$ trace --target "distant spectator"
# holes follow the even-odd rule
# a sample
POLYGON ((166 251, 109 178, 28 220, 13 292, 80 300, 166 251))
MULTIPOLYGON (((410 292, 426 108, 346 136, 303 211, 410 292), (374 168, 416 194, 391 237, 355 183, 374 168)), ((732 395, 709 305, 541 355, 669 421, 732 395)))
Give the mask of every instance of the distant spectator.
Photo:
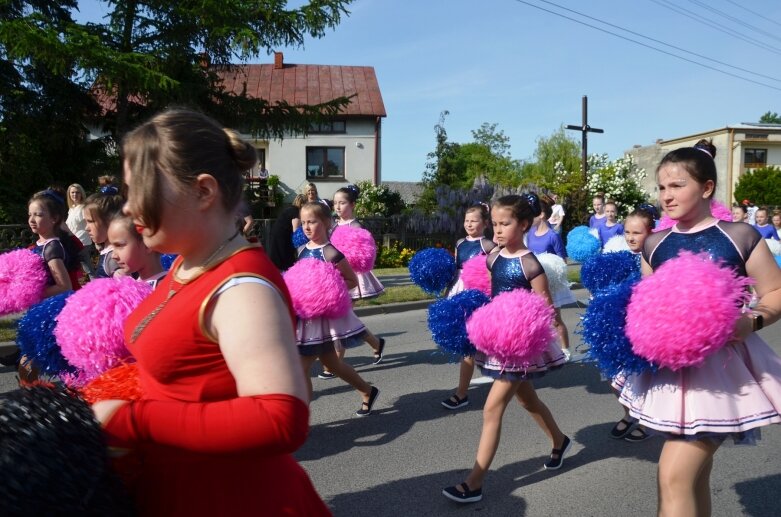
POLYGON ((755 216, 755 222, 754 226, 765 239, 771 239, 779 240, 779 236, 774 225, 768 223, 768 212, 767 208, 763 207, 757 210, 755 216))
POLYGON ((306 203, 306 198, 304 194, 298 194, 292 205, 284 209, 273 223, 269 241, 265 247, 270 259, 280 271, 285 271, 294 264, 296 257, 296 251, 292 242, 292 237, 293 233, 300 225, 299 211, 301 206, 306 203))

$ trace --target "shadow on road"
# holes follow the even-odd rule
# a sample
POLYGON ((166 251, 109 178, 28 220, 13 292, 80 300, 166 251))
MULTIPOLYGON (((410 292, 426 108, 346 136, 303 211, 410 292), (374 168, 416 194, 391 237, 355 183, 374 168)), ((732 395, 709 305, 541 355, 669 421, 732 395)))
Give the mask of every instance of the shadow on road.
POLYGON ((778 505, 777 494, 781 485, 781 474, 763 477, 741 482, 735 484, 734 488, 739 497, 739 501, 743 508, 746 516, 755 517, 763 517, 771 515, 778 515, 779 510, 778 505))

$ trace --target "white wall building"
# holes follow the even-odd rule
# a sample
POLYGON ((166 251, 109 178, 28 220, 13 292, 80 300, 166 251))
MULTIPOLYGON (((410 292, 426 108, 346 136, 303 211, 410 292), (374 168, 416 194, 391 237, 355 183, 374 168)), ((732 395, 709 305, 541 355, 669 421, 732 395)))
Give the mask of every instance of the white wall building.
POLYGON ((769 166, 781 167, 781 124, 741 123, 703 132, 670 139, 661 139, 651 146, 637 146, 626 152, 633 155, 638 166, 646 169, 647 175, 644 186, 654 200, 658 198, 655 173, 656 168, 666 153, 677 148, 691 146, 701 139, 710 139, 717 150, 715 160, 718 176, 715 198, 728 206, 736 202, 734 198, 734 189, 741 175, 749 170, 769 166))

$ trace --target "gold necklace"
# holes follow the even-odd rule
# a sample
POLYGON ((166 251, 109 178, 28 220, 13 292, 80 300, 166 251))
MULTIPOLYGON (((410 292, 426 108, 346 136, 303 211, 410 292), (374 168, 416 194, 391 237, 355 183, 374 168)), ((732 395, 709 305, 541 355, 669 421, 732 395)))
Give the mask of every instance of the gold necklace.
MULTIPOLYGON (((169 291, 167 297, 140 322, 134 329, 130 339, 130 343, 134 343, 138 337, 148 325, 167 304, 186 284, 195 279, 193 278, 179 284, 179 288, 175 290, 174 285, 176 275, 176 271, 172 271, 169 286, 169 291)), ((222 243, 198 268, 202 272, 208 269, 211 263, 225 248, 233 240, 241 233, 239 229, 233 235, 222 243)))

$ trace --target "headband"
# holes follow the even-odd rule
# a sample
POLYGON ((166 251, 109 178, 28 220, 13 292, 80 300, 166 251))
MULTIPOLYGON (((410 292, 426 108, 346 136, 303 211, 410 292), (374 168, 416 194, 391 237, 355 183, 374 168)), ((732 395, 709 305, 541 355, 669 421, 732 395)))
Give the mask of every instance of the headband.
POLYGON ((62 205, 65 205, 65 202, 62 196, 55 191, 50 189, 49 189, 42 191, 41 195, 48 197, 52 199, 56 202, 62 205))
POLYGON ((100 188, 99 191, 101 194, 110 195, 115 195, 119 194, 119 189, 116 187, 112 185, 107 185, 100 188))

